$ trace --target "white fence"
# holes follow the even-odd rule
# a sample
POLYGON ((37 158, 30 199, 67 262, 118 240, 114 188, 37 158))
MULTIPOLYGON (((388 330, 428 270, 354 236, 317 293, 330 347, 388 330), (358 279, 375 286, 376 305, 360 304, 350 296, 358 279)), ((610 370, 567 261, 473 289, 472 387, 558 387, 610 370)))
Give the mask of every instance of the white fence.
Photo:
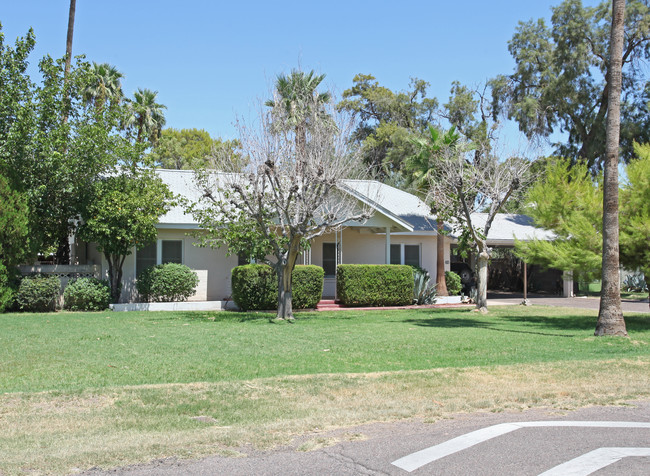
POLYGON ((17 267, 23 276, 27 276, 33 274, 53 275, 58 277, 61 283, 60 294, 60 306, 62 303, 62 299, 63 291, 68 283, 73 279, 84 277, 93 277, 99 279, 101 278, 101 265, 22 265, 17 267))

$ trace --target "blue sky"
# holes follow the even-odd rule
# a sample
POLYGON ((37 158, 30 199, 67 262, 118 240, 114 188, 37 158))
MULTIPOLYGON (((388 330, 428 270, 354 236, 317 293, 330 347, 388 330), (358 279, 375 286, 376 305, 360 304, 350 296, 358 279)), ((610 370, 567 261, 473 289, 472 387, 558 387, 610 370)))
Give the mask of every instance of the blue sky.
MULTIPOLYGON (((267 98, 275 77, 296 67, 327 74, 326 85, 339 94, 351 85, 356 73, 373 74, 381 84, 395 90, 407 89, 411 76, 430 82, 430 94, 445 102, 453 79, 474 86, 497 74, 511 72, 515 65, 506 48, 519 20, 551 16, 551 7, 562 0, 420 1, 334 1, 324 2, 292 1, 259 2, 255 1, 223 2, 192 0, 179 1, 113 0, 108 2, 77 0, 73 55, 84 54, 91 61, 112 63, 124 74, 123 87, 129 97, 139 86, 159 91, 159 101, 166 105, 167 126, 178 128, 202 127, 216 137, 235 138, 235 116, 250 117, 257 100, 267 98)), ((69 0, 19 0, 5 3, 0 12, 6 42, 11 43, 33 26, 38 45, 31 59, 34 66, 45 53, 58 57, 64 55, 69 0)))

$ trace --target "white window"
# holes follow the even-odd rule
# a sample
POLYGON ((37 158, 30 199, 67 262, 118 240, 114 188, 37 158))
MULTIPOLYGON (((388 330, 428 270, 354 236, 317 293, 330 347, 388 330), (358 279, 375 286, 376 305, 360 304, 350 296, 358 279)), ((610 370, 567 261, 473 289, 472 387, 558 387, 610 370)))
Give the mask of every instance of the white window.
POLYGON ((157 242, 148 245, 141 249, 136 251, 136 278, 145 269, 157 264, 172 263, 183 263, 183 240, 157 240, 157 242))
POLYGON ((414 245, 405 244, 391 244, 390 249, 390 264, 399 264, 417 266, 421 266, 420 248, 420 244, 414 245))

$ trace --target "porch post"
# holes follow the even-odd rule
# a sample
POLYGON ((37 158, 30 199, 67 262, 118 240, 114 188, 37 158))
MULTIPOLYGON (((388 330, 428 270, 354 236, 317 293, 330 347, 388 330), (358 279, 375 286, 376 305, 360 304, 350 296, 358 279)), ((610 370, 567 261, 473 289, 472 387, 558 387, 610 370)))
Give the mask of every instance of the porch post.
POLYGON ((386 241, 385 248, 386 246, 385 253, 385 262, 386 264, 390 264, 390 249, 391 245, 390 238, 390 227, 386 227, 386 241))
POLYGON ((563 297, 573 297, 573 272, 571 271, 564 272, 562 277, 563 281, 563 297))

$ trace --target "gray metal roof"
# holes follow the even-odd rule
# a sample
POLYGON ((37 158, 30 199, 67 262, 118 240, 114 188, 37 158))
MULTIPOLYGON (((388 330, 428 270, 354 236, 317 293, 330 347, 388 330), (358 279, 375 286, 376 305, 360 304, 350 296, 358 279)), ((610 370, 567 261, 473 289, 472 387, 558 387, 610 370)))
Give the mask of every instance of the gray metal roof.
MULTIPOLYGON (((377 181, 365 180, 346 180, 344 184, 349 193, 374 208, 376 212, 407 228, 411 228, 416 233, 436 234, 436 221, 428 206, 419 198, 412 194, 377 181)), ((553 232, 535 227, 532 218, 525 215, 509 214, 497 214, 488 235, 488 241, 494 244, 514 244, 514 238, 521 240, 539 239, 549 240, 554 238, 553 232)), ((198 201, 202 193, 194 183, 194 171, 158 169, 155 171, 169 187, 172 192, 191 201, 198 201)), ((159 227, 164 228, 192 228, 198 226, 191 215, 185 214, 182 206, 176 206, 160 219, 159 227)), ((472 218, 475 224, 480 227, 484 226, 487 214, 476 213, 472 218)))

